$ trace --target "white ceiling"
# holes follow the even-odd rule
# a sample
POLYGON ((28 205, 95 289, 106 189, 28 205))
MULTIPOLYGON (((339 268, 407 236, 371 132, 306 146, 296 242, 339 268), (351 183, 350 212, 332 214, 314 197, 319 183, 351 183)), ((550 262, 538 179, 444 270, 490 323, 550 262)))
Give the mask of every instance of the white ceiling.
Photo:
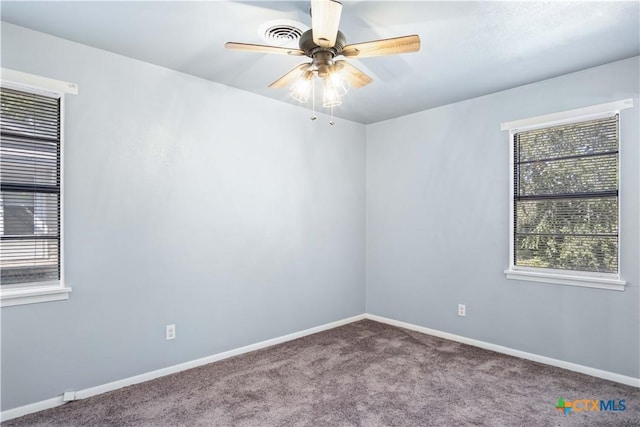
MULTIPOLYGON (((343 105, 335 109, 336 116, 362 123, 371 123, 510 88, 640 54, 640 1, 619 2, 569 1, 528 1, 524 2, 344 1, 340 28, 349 43, 413 34, 418 34, 422 41, 421 51, 414 53, 349 61, 375 79, 373 83, 361 89, 352 89, 344 98, 343 105)), ((267 20, 292 19, 310 27, 309 1, 217 1, 61 2, 5 1, 1 3, 1 16, 4 21, 204 78, 285 102, 297 104, 284 89, 269 89, 267 85, 307 58, 224 50, 224 42, 231 41, 264 44, 258 30, 267 20)))

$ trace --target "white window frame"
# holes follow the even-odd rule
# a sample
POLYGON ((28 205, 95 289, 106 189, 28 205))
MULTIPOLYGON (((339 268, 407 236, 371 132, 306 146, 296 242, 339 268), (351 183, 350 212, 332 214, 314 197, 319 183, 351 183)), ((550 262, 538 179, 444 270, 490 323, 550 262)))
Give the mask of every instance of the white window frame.
MULTIPOLYGON (((555 284, 624 291, 626 283, 621 277, 622 266, 620 262, 620 236, 618 242, 618 273, 598 273, 582 271, 572 271, 544 268, 518 266, 514 265, 514 199, 513 195, 514 179, 514 166, 513 143, 514 134, 519 132, 597 119, 619 114, 621 110, 634 107, 632 98, 612 102, 540 116, 519 120, 501 123, 501 131, 509 131, 509 149, 510 169, 509 192, 509 266, 504 272, 508 279, 522 280, 555 284)), ((618 219, 618 230, 621 235, 621 216, 620 189, 622 185, 622 173, 619 172, 618 219)), ((619 143, 619 159, 622 152, 621 137, 619 143)), ((621 126, 621 118, 618 125, 621 126)))
POLYGON ((18 90, 60 98, 60 280, 40 283, 35 283, 0 286, 0 307, 4 307, 61 300, 67 300, 72 289, 65 284, 64 267, 64 204, 64 148, 64 99, 66 94, 78 95, 78 85, 9 69, 3 68, 0 71, 0 81, 2 86, 18 90))

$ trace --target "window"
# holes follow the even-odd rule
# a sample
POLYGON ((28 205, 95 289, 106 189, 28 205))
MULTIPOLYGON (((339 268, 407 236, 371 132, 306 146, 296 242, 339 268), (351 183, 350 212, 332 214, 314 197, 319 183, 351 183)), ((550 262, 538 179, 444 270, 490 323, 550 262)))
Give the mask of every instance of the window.
MULTIPOLYGON (((62 93, 6 82, 5 75, 27 77, 31 83, 36 77, 3 69, 0 91, 0 266, 0 293, 2 306, 67 299, 70 289, 64 286, 62 264, 62 191, 61 168, 62 124, 62 93)), ((48 79, 39 78, 43 83, 48 83, 48 79)))
POLYGON ((506 272, 508 278, 623 290, 624 282, 620 280, 619 257, 619 118, 620 104, 613 103, 513 123, 502 127, 510 130, 512 165, 511 193, 510 256, 509 268, 506 272))
POLYGON ((2 285, 26 284, 60 280, 60 99, 0 87, 1 110, 0 123, 1 136, 0 155, 2 166, 0 173, 1 190, 0 195, 0 237, 2 244, 0 251, 0 268, 2 285))

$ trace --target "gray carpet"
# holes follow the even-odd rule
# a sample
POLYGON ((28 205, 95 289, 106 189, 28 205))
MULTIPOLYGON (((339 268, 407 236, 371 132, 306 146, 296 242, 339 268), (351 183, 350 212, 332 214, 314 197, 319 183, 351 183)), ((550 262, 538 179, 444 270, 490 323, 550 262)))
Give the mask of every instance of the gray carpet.
POLYGON ((465 425, 508 426, 640 426, 639 389, 429 336, 371 321, 364 320, 293 341, 65 405, 3 423, 8 426, 456 426, 465 425), (566 416, 554 408, 560 396, 568 401, 576 399, 622 399, 626 401, 626 411, 570 412, 566 416))

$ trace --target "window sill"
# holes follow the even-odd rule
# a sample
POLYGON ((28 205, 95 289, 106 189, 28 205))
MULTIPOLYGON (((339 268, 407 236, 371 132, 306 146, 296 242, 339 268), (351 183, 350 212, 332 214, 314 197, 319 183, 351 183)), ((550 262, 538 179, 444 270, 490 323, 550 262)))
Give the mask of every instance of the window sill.
POLYGON ((48 286, 34 286, 0 290, 0 307, 4 307, 29 304, 65 300, 69 299, 69 294, 72 289, 61 285, 50 285, 48 286))
POLYGON ((548 283, 573 286, 585 287, 621 291, 625 290, 626 281, 611 278, 580 276, 532 271, 512 270, 505 270, 504 272, 507 278, 510 279, 548 283))

